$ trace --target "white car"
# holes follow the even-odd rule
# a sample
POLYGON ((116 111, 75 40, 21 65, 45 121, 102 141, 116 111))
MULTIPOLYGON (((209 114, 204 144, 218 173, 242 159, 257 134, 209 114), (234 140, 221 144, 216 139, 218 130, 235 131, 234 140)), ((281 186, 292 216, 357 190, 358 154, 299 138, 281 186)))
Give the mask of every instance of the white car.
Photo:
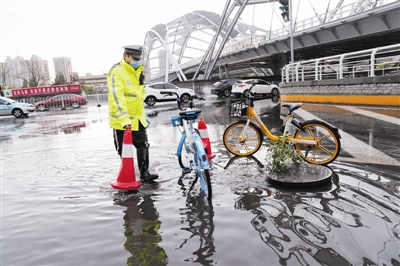
POLYGON ((232 89, 231 94, 233 94, 238 98, 242 96, 246 97, 248 96, 250 87, 251 87, 255 80, 257 80, 257 84, 252 88, 252 92, 254 92, 258 94, 271 94, 272 97, 280 95, 279 94, 279 87, 276 85, 260 79, 250 79, 248 80, 241 80, 236 83, 232 86, 232 89))
POLYGON ((171 101, 175 101, 176 99, 176 95, 174 94, 171 96, 159 93, 163 91, 168 92, 168 91, 175 92, 178 94, 182 102, 187 103, 185 102, 189 102, 190 98, 195 94, 193 89, 188 89, 180 88, 173 84, 164 82, 158 82, 160 83, 156 83, 145 85, 145 99, 144 101, 147 105, 152 106, 157 102, 171 101))
POLYGON ((7 115, 13 115, 17 118, 20 118, 24 116, 28 116, 29 113, 35 111, 35 106, 31 104, 23 103, 4 97, 0 97, 0 115, 4 116, 7 115))

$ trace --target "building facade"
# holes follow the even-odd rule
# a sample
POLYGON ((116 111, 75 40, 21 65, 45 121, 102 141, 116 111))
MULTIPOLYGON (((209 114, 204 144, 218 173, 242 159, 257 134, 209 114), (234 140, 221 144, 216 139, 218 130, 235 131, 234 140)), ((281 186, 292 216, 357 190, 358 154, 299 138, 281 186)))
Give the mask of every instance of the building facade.
POLYGON ((71 59, 66 57, 57 57, 53 59, 55 73, 55 77, 57 77, 57 75, 61 74, 63 75, 66 82, 69 83, 71 82, 71 74, 73 73, 71 59))
POLYGON ((0 63, 0 67, 1 83, 2 87, 7 88, 18 88, 22 87, 25 81, 29 83, 31 78, 35 78, 40 86, 46 85, 50 85, 50 78, 48 65, 47 61, 42 59, 38 55, 33 55, 30 60, 26 60, 22 57, 18 56, 13 59, 9 56, 6 57, 6 61, 0 63))
POLYGON ((82 84, 95 87, 94 88, 95 92, 99 93, 103 93, 107 92, 107 74, 99 75, 92 75, 91 73, 87 73, 85 76, 79 76, 79 80, 81 83, 82 84))

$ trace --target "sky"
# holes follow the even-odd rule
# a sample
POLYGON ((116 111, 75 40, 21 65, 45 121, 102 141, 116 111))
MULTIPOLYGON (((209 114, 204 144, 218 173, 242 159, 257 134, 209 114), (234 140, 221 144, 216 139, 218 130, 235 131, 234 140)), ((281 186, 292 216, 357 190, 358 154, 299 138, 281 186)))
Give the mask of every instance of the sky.
MULTIPOLYGON (((104 0, 0 0, 0 62, 4 62, 7 56, 15 57, 20 56, 27 60, 33 55, 37 55, 48 62, 51 79, 54 79, 53 57, 70 57, 73 71, 82 76, 87 74, 100 75, 108 72, 112 65, 120 61, 123 53, 123 46, 134 44, 143 44, 147 32, 155 25, 172 21, 188 13, 198 10, 203 10, 222 14, 226 0, 104 0)), ((260 4, 254 10, 253 6, 246 6, 241 18, 244 22, 264 28, 262 24, 266 25, 267 15, 272 12, 260 4)), ((325 9, 329 0, 312 0, 314 6, 318 4, 325 9)), ((314 13, 308 4, 309 17, 314 13)), ((276 14, 280 14, 279 9, 276 14)))

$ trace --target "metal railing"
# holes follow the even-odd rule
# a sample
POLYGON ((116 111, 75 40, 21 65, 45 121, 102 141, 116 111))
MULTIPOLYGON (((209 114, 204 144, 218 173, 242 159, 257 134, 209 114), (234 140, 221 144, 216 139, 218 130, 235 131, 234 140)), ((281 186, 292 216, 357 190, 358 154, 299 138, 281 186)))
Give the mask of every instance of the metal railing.
POLYGON ((287 82, 332 79, 337 79, 363 77, 369 77, 393 75, 400 75, 400 44, 392 45, 343 54, 288 64, 282 68, 282 82, 287 82))

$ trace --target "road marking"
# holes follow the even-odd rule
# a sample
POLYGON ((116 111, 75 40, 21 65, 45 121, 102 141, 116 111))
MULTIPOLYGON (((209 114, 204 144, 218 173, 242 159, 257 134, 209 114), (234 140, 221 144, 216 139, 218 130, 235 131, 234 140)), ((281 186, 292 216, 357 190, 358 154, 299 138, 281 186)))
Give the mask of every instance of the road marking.
POLYGON ((397 125, 400 125, 400 119, 398 118, 385 115, 369 111, 365 110, 350 106, 336 106, 336 107, 347 110, 351 112, 358 113, 362 115, 370 117, 387 122, 397 125))

